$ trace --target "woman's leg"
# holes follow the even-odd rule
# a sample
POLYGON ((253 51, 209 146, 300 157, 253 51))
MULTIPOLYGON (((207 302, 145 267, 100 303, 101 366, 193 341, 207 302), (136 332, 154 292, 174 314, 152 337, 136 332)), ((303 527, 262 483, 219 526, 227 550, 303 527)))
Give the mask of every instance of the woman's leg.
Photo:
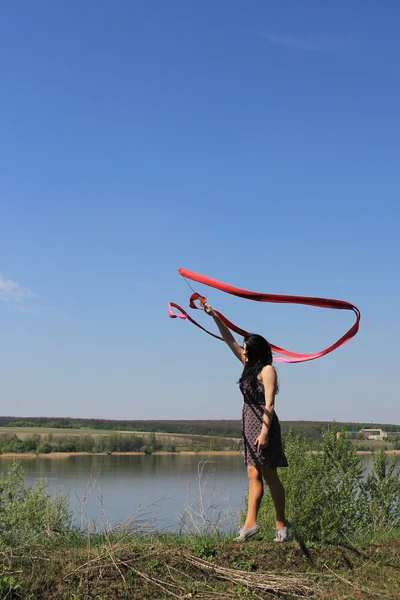
POLYGON ((248 466, 247 468, 249 485, 248 496, 248 510, 246 519, 243 528, 248 529, 256 525, 257 515, 263 495, 263 483, 262 474, 260 470, 253 466, 248 466))
POLYGON ((285 513, 285 490, 279 478, 276 468, 266 467, 262 467, 261 470, 264 478, 270 490, 276 513, 276 529, 280 529, 286 526, 285 513))

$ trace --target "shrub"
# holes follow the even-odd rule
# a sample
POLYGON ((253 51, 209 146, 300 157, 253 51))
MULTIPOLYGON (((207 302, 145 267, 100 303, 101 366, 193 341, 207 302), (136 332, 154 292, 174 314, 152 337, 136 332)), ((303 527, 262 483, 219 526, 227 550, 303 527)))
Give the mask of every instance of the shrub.
POLYGON ((38 446, 37 451, 40 454, 48 454, 52 452, 53 448, 52 444, 48 441, 44 441, 38 446))
POLYGON ((211 438, 210 441, 209 446, 209 450, 212 451, 220 451, 225 449, 225 446, 224 441, 217 438, 211 438))
POLYGON ((164 450, 162 451, 175 453, 177 451, 176 448, 175 444, 172 442, 166 442, 162 448, 164 450))
POLYGON ((105 452, 107 449, 107 436, 99 436, 95 438, 95 442, 93 450, 95 452, 105 452))
POLYGON ((0 543, 11 546, 23 542, 28 542, 33 537, 43 532, 49 533, 65 531, 71 527, 72 517, 70 513, 67 498, 62 496, 51 497, 46 490, 48 484, 44 481, 30 487, 25 487, 24 474, 21 465, 15 461, 5 473, 0 473, 0 543))
POLYGON ((162 449, 162 445, 157 439, 156 435, 153 433, 152 432, 149 436, 148 441, 148 445, 152 447, 153 449, 153 451, 158 451, 162 449))
MULTIPOLYGON (((346 539, 395 528, 400 529, 400 472, 395 473, 395 460, 388 464, 384 451, 380 451, 375 459, 372 473, 365 479, 363 464, 350 440, 341 436, 336 440, 336 430, 333 426, 330 432, 324 432, 320 453, 311 453, 308 442, 305 438, 289 434, 284 445, 290 467, 280 470, 280 476, 286 492, 286 503, 288 519, 292 522, 295 535, 306 540, 336 543, 346 539)), ((261 505, 259 523, 268 528, 274 527, 275 513, 270 494, 266 493, 265 499, 261 505)))
POLYGON ((396 458, 394 455, 389 462, 385 454, 384 448, 381 448, 374 458, 374 467, 372 472, 368 476, 366 482, 363 486, 363 493, 365 497, 368 514, 367 524, 372 532, 383 532, 392 530, 400 527, 400 469, 396 469, 396 458))

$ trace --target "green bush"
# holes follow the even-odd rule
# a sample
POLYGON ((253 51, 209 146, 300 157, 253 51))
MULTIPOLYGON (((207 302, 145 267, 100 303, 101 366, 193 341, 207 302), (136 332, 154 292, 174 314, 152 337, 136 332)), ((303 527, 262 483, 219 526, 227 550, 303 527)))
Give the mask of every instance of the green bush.
POLYGON ((166 452, 170 452, 174 453, 178 451, 177 450, 175 444, 172 442, 167 442, 163 444, 162 449, 162 450, 166 452))
POLYGON ((19 440, 17 436, 14 434, 7 433, 3 433, 1 434, 0 435, 0 446, 2 453, 10 453, 15 452, 15 447, 19 440))
POLYGON ((212 451, 221 451, 225 449, 225 443, 224 441, 217 438, 211 438, 210 441, 209 446, 209 450, 212 451))
POLYGON ((148 441, 148 445, 152 447, 153 449, 153 451, 159 451, 162 449, 162 445, 158 440, 154 432, 149 435, 148 441))
POLYGON ((394 455, 389 462, 385 454, 384 448, 381 448, 374 458, 374 467, 372 472, 368 476, 366 482, 363 486, 363 494, 364 494, 368 511, 367 525, 373 533, 389 531, 400 528, 400 469, 396 469, 396 458, 394 455))
POLYGON ((70 513, 67 498, 60 496, 53 498, 46 492, 47 484, 44 480, 32 487, 25 487, 24 474, 21 465, 15 461, 5 473, 0 473, 0 544, 12 546, 19 543, 26 543, 39 534, 66 531, 71 527, 72 517, 70 513))
POLYGON ((40 454, 48 454, 52 452, 53 451, 53 447, 50 441, 44 441, 38 446, 37 451, 40 454))
MULTIPOLYGON (((66 452, 70 453, 79 452, 123 452, 138 451, 145 443, 143 437, 132 434, 121 434, 114 431, 111 435, 96 437, 89 435, 56 435, 50 434, 42 438, 37 434, 25 439, 21 439, 15 434, 6 433, 0 434, 0 453, 22 453, 27 452, 44 454, 48 454, 54 452, 66 452)), ((161 444, 159 444, 153 433, 148 439, 147 445, 155 450, 161 449, 161 444)))
POLYGON ((356 451, 364 451, 374 453, 376 450, 376 446, 374 446, 371 444, 366 443, 364 444, 357 444, 355 447, 356 451))
MULTIPOLYGON (((400 470, 396 474, 393 460, 389 465, 383 450, 379 452, 375 460, 373 471, 365 480, 363 463, 356 453, 356 449, 349 440, 342 437, 336 438, 337 430, 333 427, 330 432, 324 432, 320 453, 311 453, 307 439, 290 433, 286 438, 285 447, 289 467, 280 471, 280 476, 286 492, 287 517, 292 523, 294 532, 297 537, 310 541, 318 541, 336 543, 346 539, 364 536, 373 532, 384 532, 390 529, 400 529, 400 470)), ((266 494, 260 510, 259 521, 266 528, 274 527, 275 513, 270 494, 266 494)))
POLYGON ((96 436, 93 451, 96 452, 104 452, 108 449, 107 446, 107 437, 109 436, 96 436))

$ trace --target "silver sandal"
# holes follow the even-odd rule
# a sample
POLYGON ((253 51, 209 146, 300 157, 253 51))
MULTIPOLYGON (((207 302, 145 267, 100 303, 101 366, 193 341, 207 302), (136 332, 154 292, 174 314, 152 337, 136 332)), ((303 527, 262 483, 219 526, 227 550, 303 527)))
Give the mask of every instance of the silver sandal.
POLYGON ((259 530, 259 525, 252 526, 254 527, 243 529, 245 528, 239 529, 239 533, 238 537, 233 540, 237 542, 242 542, 256 534, 259 530))
POLYGON ((290 531, 291 525, 289 521, 285 521, 285 527, 284 527, 280 529, 275 529, 275 537, 273 541, 275 542, 282 543, 286 540, 288 536, 290 531))

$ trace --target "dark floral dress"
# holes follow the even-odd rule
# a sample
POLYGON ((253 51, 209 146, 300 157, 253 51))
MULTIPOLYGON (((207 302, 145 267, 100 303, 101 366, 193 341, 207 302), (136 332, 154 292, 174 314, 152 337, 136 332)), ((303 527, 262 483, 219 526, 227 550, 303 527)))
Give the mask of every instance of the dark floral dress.
POLYGON ((275 468, 288 466, 287 460, 283 449, 281 435, 281 429, 278 417, 274 411, 268 434, 268 446, 260 453, 256 450, 255 441, 261 432, 265 406, 265 396, 263 383, 256 376, 253 379, 240 382, 240 389, 243 395, 244 402, 242 413, 242 433, 244 448, 244 461, 246 465, 271 467, 275 468))

